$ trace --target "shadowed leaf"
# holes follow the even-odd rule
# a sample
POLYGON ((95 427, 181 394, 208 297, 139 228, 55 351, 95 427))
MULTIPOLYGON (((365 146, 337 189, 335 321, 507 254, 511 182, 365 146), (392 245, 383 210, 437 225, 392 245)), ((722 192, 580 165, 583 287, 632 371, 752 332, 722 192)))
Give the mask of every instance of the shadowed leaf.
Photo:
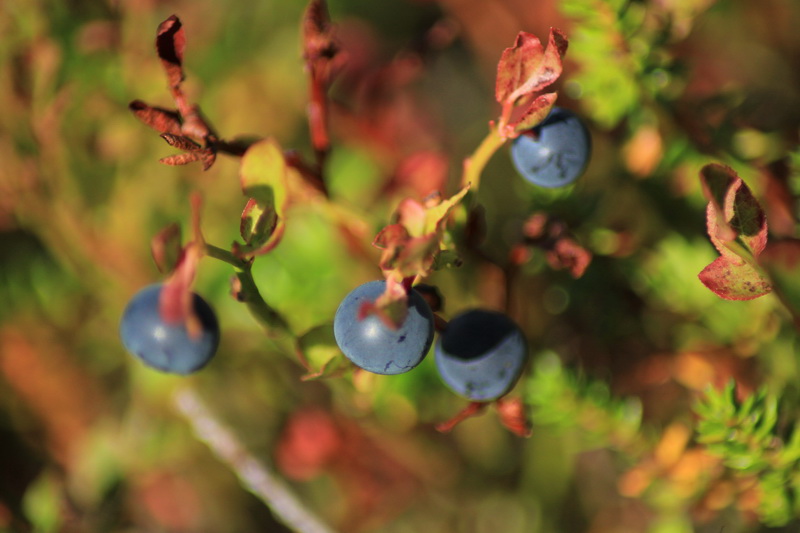
POLYGON ((197 151, 202 149, 202 147, 191 139, 185 136, 168 134, 162 134, 161 136, 169 145, 184 151, 197 151))
POLYGON ((173 223, 158 232, 151 241, 151 252, 156 265, 160 272, 165 273, 173 272, 178 263, 182 250, 181 237, 181 228, 177 223, 173 223))
POLYGON ((162 134, 181 135, 181 121, 180 116, 177 112, 157 107, 152 107, 140 100, 134 100, 129 104, 129 108, 139 120, 148 126, 162 134))
POLYGON ((176 15, 172 15, 160 24, 157 32, 156 43, 156 49, 166 72, 170 87, 177 88, 184 79, 184 75, 182 67, 184 49, 185 47, 185 36, 181 22, 176 15))
POLYGON ((718 164, 708 164, 701 171, 700 176, 704 194, 709 201, 707 216, 708 233, 712 241, 721 254, 731 257, 743 255, 731 250, 731 242, 736 241, 745 246, 752 256, 757 257, 765 247, 767 240, 767 224, 766 217, 760 205, 747 186, 730 167, 718 164))
MULTIPOLYGON (((512 121, 508 124, 508 128, 515 133, 520 133, 528 130, 534 127, 540 123, 547 117, 556 101, 557 97, 557 93, 546 93, 535 98, 531 102, 520 114, 519 118, 512 117, 512 121)), ((514 136, 511 132, 505 132, 508 137, 514 136)))

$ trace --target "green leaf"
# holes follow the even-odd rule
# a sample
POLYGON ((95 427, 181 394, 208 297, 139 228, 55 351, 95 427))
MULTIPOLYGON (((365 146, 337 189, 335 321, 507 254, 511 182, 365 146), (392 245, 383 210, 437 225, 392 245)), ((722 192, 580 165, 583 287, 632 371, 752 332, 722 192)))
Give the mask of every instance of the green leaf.
POLYGON ((240 232, 245 244, 234 243, 232 252, 239 257, 244 258, 267 252, 277 245, 283 232, 283 216, 287 200, 287 183, 288 169, 281 147, 272 139, 265 139, 250 146, 243 156, 240 169, 240 179, 243 192, 249 199, 243 211, 240 226, 240 232))
POLYGON ((300 379, 306 381, 336 376, 351 367, 348 360, 342 354, 336 342, 331 324, 325 324, 311 329, 297 339, 297 349, 310 371, 300 379))
POLYGON ((55 476, 46 470, 27 488, 22 503, 27 517, 33 524, 36 532, 47 533, 60 531, 62 501, 59 487, 55 476))

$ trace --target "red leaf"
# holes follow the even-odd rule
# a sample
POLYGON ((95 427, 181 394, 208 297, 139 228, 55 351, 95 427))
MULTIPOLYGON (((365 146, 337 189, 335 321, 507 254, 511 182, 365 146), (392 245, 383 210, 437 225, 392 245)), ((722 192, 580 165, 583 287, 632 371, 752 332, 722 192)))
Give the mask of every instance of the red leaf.
POLYGON ((200 160, 202 157, 202 153, 198 151, 194 152, 187 152, 170 156, 165 157, 160 159, 159 162, 166 165, 173 166, 177 166, 184 165, 200 160))
POLYGON ((407 230, 400 224, 392 224, 385 227, 378 233, 373 242, 373 246, 383 249, 388 249, 394 246, 396 246, 407 240, 410 236, 407 230))
POLYGON ((770 282, 762 277, 754 268, 747 263, 736 263, 725 255, 719 257, 705 268, 698 276, 701 282, 713 292, 724 299, 741 301, 755 299, 771 292, 770 282))
POLYGON ((514 46, 506 49, 503 53, 499 62, 496 81, 496 100, 503 105, 512 105, 523 96, 530 95, 540 91, 551 84, 560 76, 562 69, 562 63, 561 58, 567 50, 568 42, 566 37, 559 29, 551 28, 547 48, 543 49, 541 43, 537 37, 527 32, 520 32, 517 36, 514 46))
POLYGON ((175 111, 168 110, 157 107, 152 107, 140 100, 134 100, 129 104, 129 108, 140 121, 160 133, 164 134, 181 135, 181 124, 180 115, 175 111))
POLYGON ((185 324, 190 336, 198 336, 202 330, 202 325, 193 310, 192 301, 192 286, 196 273, 197 266, 202 254, 201 246, 193 242, 186 245, 176 268, 170 278, 166 281, 160 294, 159 305, 159 311, 162 318, 167 324, 185 324))
POLYGON ((330 143, 327 124, 328 118, 328 105, 326 91, 334 72, 342 63, 341 55, 333 37, 333 31, 325 2, 321 0, 313 0, 306 9, 303 20, 303 31, 304 57, 310 76, 310 101, 307 109, 309 121, 312 144, 317 152, 323 153, 327 151, 330 143))
POLYGON ((519 437, 530 437, 532 433, 531 424, 526 415, 523 402, 520 398, 505 399, 501 398, 495 402, 495 406, 498 412, 502 425, 519 437))
POLYGON ((546 254, 547 259, 552 268, 557 269, 568 269, 574 278, 580 278, 588 267, 592 259, 592 254, 586 249, 570 238, 566 237, 560 237, 554 244, 552 248, 546 254))
POLYGON ((513 117, 508 125, 505 134, 506 138, 514 138, 518 134, 526 131, 534 127, 543 121, 550 112, 557 98, 557 93, 547 93, 534 98, 524 110, 520 112, 518 117, 513 117))
POLYGON ((172 15, 160 24, 157 31, 156 43, 156 49, 166 72, 170 87, 177 88, 184 79, 184 75, 182 67, 183 56, 185 45, 185 35, 180 21, 176 15, 172 15))
POLYGON ((704 194, 709 200, 707 215, 707 225, 710 238, 721 254, 735 260, 736 255, 741 258, 742 254, 732 250, 730 242, 739 241, 753 257, 757 257, 765 247, 767 240, 767 221, 763 210, 748 187, 730 167, 718 164, 709 164, 702 168, 700 176, 704 194))
POLYGON ((184 151, 197 151, 202 149, 201 146, 188 137, 180 135, 174 135, 166 133, 161 135, 161 136, 169 145, 184 151))
POLYGON ((155 235, 151 241, 151 252, 155 262, 160 272, 165 273, 173 271, 177 265, 181 255, 182 250, 181 235, 181 228, 176 222, 164 228, 155 235))
POLYGON ((770 282, 753 265, 766 246, 768 229, 765 213, 750 190, 732 168, 719 164, 708 164, 701 170, 700 177, 704 194, 709 200, 707 211, 707 226, 709 237, 722 256, 705 268, 699 275, 700 280, 711 290, 720 297, 731 300, 747 300, 763 296, 771 291, 770 282))

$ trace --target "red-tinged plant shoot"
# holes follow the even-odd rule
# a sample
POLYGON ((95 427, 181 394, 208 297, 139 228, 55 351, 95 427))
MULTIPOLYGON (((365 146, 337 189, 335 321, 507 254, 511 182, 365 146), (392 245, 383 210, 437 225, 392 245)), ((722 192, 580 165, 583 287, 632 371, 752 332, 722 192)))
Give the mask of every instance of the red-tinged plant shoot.
POLYGON ((542 122, 552 109, 557 97, 556 92, 542 93, 558 79, 562 71, 562 58, 568 47, 567 37, 559 30, 551 27, 547 48, 543 47, 538 38, 530 33, 519 32, 513 46, 504 50, 498 63, 494 97, 501 106, 501 114, 498 120, 490 122, 490 132, 471 156, 464 159, 461 186, 471 185, 474 191, 479 188, 482 170, 496 151, 509 139, 513 139, 542 122))
POLYGON ((437 196, 430 197, 423 203, 409 198, 401 202, 395 214, 396 222, 383 228, 375 238, 373 245, 382 250, 379 264, 387 281, 385 292, 376 301, 372 310, 381 315, 388 324, 397 327, 405 320, 407 287, 416 279, 428 276, 434 269, 437 256, 445 250, 443 243, 447 221, 452 210, 466 195, 469 187, 464 187, 449 199, 443 200, 437 196))
POLYGON ((748 187, 731 167, 715 163, 707 165, 701 170, 700 177, 704 193, 709 202, 707 209, 707 228, 710 239, 721 255, 698 275, 702 283, 720 297, 730 300, 749 300, 768 294, 772 289, 770 282, 762 273, 757 262, 767 243, 767 221, 764 211, 748 187))
POLYGON ((274 139, 265 139, 250 146, 243 156, 240 168, 240 178, 243 194, 249 198, 241 216, 240 233, 244 243, 232 243, 232 253, 241 259, 245 259, 268 252, 278 245, 283 234, 285 217, 285 211, 288 200, 288 175, 290 171, 280 147, 274 139))
POLYGON ((505 138, 514 138, 520 133, 540 123, 548 114, 556 99, 556 93, 540 94, 558 79, 562 71, 562 56, 567 52, 568 40, 559 29, 551 28, 547 48, 544 47, 536 36, 526 32, 519 32, 513 46, 504 51, 499 61, 496 82, 495 95, 497 102, 503 106, 499 126, 501 135, 505 138))

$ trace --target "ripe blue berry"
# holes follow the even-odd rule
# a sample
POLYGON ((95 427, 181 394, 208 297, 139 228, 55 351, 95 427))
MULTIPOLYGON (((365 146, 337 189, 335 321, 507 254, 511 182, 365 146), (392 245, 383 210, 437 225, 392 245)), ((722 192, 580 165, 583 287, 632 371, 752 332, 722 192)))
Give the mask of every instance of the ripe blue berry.
POLYGON ((456 393, 474 401, 490 401, 501 397, 511 389, 521 374, 527 358, 527 348, 525 339, 519 327, 507 316, 498 312, 483 310, 469 310, 454 317, 440 335, 435 350, 436 364, 442 380, 456 393))
POLYGON ((193 309, 201 324, 201 333, 196 339, 190 336, 184 324, 168 324, 163 321, 159 312, 159 297, 163 285, 155 284, 146 287, 133 296, 123 314, 120 326, 120 335, 125 348, 149 366, 166 372, 178 374, 190 374, 205 366, 214 355, 218 347, 220 336, 218 321, 213 310, 205 300, 193 292, 193 309))
POLYGON ((378 316, 371 314, 362 320, 358 320, 358 312, 363 302, 373 301, 385 291, 385 281, 372 281, 364 284, 351 291, 343 300, 337 310, 334 320, 334 336, 339 347, 348 359, 361 368, 374 373, 389 375, 404 373, 417 366, 425 356, 430 348, 433 338, 433 315, 428 305, 421 295, 413 290, 409 293, 408 304, 408 314, 402 325, 396 330, 386 326, 378 316))
POLYGON ((519 173, 528 181, 534 184, 550 188, 565 186, 575 181, 584 171, 589 161, 591 150, 591 138, 587 128, 579 117, 569 110, 554 106, 550 113, 542 123, 522 134, 513 141, 511 148, 512 160, 519 173))

